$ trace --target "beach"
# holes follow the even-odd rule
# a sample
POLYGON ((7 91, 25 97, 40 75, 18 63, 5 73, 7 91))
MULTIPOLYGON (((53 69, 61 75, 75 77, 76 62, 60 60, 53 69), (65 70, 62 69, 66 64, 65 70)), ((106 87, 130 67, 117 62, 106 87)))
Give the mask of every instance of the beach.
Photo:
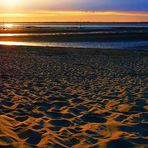
POLYGON ((76 23, 75 24, 69 23, 28 23, 27 25, 24 23, 20 24, 16 23, 17 24, 7 24, 13 27, 5 27, 6 23, 3 28, 1 23, 0 26, 0 45, 12 45, 23 46, 52 47, 69 48, 70 50, 74 48, 83 48, 88 50, 93 48, 98 49, 110 49, 115 50, 119 49, 130 50, 148 50, 148 24, 146 23, 118 23, 76 23))
POLYGON ((148 52, 143 50, 125 50, 103 49, 58 48, 40 47, 18 46, 9 46, 1 45, 0 48, 0 147, 30 148, 37 147, 67 148, 71 147, 76 148, 133 148, 146 148, 148 145, 148 131, 147 126, 148 120, 147 116, 148 112, 147 97, 148 99, 148 90, 147 86, 148 78, 148 52))

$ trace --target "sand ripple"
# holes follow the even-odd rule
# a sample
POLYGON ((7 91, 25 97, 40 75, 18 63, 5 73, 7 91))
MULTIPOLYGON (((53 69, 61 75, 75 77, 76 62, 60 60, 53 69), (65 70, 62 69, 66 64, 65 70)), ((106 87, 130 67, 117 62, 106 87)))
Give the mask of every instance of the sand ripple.
POLYGON ((17 52, 12 53, 4 52, 0 54, 0 147, 19 147, 23 148, 36 147, 43 147, 66 148, 70 147, 81 148, 85 147, 94 148, 100 147, 115 148, 121 147, 126 148, 138 147, 143 148, 148 146, 148 132, 147 128, 148 118, 148 104, 147 106, 148 90, 147 85, 148 60, 147 56, 130 55, 124 56, 86 55, 58 55, 46 56, 33 53, 35 54, 21 54, 17 52))

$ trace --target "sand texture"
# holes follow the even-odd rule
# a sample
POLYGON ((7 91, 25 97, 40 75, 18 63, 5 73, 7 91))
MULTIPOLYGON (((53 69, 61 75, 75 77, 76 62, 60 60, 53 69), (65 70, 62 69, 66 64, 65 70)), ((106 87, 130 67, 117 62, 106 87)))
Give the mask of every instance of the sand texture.
POLYGON ((0 147, 13 148, 32 148, 36 147, 43 148, 106 148, 130 148, 134 147, 139 148, 144 148, 148 147, 148 99, 148 89, 147 85, 148 79, 148 56, 143 54, 128 54, 122 54, 122 51, 116 51, 117 54, 93 54, 56 54, 50 53, 50 49, 46 50, 46 54, 40 54, 40 50, 29 47, 8 47, 1 46, 0 49, 0 147))

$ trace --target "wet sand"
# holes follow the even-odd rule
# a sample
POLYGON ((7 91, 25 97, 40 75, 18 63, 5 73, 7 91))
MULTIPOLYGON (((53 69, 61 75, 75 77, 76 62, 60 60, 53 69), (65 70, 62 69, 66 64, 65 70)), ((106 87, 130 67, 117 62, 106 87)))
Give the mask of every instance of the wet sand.
POLYGON ((147 106, 148 90, 147 86, 148 78, 148 51, 121 51, 117 50, 81 49, 55 48, 0 46, 0 147, 6 147, 27 148, 40 147, 67 148, 71 147, 78 148, 130 148, 134 147, 139 148, 146 148, 148 145, 148 131, 147 127, 148 119, 148 104, 147 106))

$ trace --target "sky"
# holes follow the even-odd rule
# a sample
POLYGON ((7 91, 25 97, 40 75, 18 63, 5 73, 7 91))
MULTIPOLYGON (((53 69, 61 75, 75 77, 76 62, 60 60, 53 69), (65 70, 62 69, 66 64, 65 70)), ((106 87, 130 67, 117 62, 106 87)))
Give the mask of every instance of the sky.
POLYGON ((36 21, 43 22, 49 21, 47 22, 62 22, 60 21, 67 22, 113 22, 141 22, 143 21, 148 22, 148 0, 0 0, 1 5, 0 6, 0 21, 4 20, 9 22, 28 22, 28 21, 32 22, 36 21))

